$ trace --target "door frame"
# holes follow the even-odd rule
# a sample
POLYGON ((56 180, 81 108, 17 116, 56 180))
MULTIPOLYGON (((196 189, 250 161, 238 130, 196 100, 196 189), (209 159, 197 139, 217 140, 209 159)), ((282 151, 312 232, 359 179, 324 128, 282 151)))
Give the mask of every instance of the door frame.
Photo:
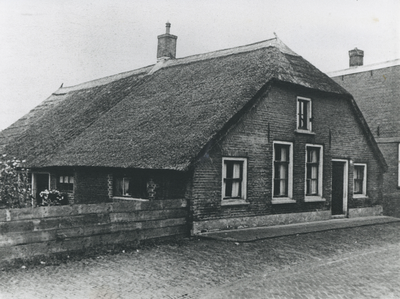
MULTIPOLYGON (((333 159, 330 161, 334 162, 338 162, 345 163, 344 165, 343 176, 343 213, 345 217, 348 217, 348 177, 349 165, 349 161, 346 159, 333 159)), ((332 182, 331 186, 333 186, 333 176, 332 178, 332 182)), ((332 189, 331 192, 331 200, 333 200, 332 197, 332 189)), ((331 203, 331 214, 332 212, 332 201, 331 203)), ((332 168, 333 170, 333 166, 332 164, 332 168)))
POLYGON ((35 198, 36 200, 37 186, 37 174, 47 174, 48 176, 48 183, 49 189, 50 191, 51 181, 51 176, 49 172, 32 172, 32 194, 35 198))

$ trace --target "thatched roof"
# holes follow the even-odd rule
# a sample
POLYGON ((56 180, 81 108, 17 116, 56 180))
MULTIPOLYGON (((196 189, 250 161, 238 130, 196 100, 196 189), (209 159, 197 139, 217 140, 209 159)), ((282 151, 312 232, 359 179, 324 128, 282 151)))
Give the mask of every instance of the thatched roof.
POLYGON ((160 61, 156 65, 72 87, 59 89, 46 101, 54 101, 55 105, 50 105, 41 113, 42 117, 32 118, 6 148, 6 151, 22 159, 27 159, 29 167, 60 166, 97 166, 185 170, 201 150, 224 126, 233 117, 238 114, 263 86, 275 80, 325 92, 348 96, 347 92, 332 80, 286 46, 278 38, 266 41, 246 46, 182 58, 160 61))

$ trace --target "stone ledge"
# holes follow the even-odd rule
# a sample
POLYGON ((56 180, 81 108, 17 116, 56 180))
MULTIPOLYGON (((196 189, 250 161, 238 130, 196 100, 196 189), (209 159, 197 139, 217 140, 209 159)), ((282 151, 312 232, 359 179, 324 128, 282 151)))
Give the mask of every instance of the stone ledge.
POLYGON ((220 219, 200 221, 194 221, 193 224, 192 235, 196 235, 205 232, 234 229, 243 228, 248 228, 279 225, 297 223, 325 220, 331 219, 331 210, 326 210, 324 211, 319 211, 298 213, 280 214, 257 216, 247 217, 243 217, 220 219))

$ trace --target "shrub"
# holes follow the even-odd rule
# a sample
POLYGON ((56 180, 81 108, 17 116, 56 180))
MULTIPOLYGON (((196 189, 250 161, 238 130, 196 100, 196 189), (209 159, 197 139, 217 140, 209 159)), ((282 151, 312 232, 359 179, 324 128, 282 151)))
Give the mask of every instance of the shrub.
POLYGON ((6 155, 0 155, 0 207, 7 208, 13 208, 34 207, 35 203, 32 194, 30 179, 30 174, 28 169, 24 168, 22 164, 26 161, 21 161, 15 158, 8 159, 6 155))

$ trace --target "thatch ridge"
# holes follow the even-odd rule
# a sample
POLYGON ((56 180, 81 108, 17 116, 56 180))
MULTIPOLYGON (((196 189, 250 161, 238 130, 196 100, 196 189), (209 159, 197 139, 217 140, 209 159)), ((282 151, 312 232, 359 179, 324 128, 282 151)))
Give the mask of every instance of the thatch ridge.
POLYGON ((261 88, 273 80, 277 80, 304 87, 345 96, 346 91, 308 62, 293 52, 277 39, 273 39, 243 47, 196 55, 186 58, 164 61, 161 66, 154 71, 155 66, 149 66, 127 76, 117 76, 89 85, 79 85, 75 88, 62 88, 59 93, 65 93, 65 99, 47 113, 41 121, 34 123, 6 149, 17 156, 26 159, 31 167, 59 166, 86 166, 140 168, 185 170, 206 144, 216 136, 220 130, 254 98, 261 88))

